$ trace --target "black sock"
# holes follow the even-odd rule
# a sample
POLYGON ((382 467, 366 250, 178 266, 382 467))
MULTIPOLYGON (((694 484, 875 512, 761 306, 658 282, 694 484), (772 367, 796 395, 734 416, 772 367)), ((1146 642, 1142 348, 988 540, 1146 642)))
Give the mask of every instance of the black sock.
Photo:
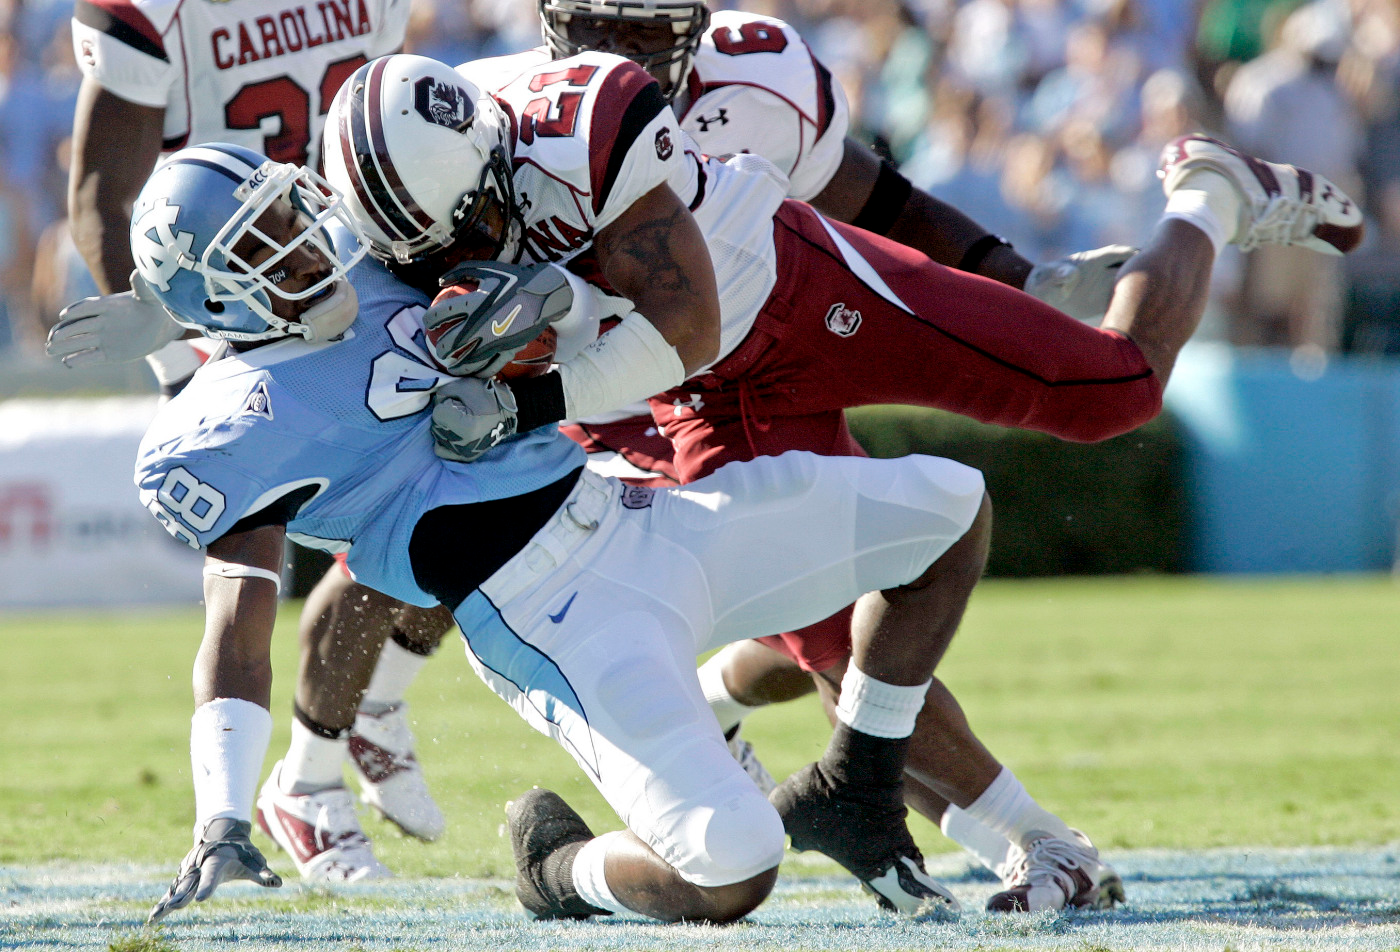
POLYGON ((861 732, 838 720, 826 750, 817 765, 832 784, 851 792, 867 791, 873 799, 887 799, 892 791, 897 791, 901 799, 904 771, 911 738, 883 738, 861 732))
POLYGON ((598 915, 609 915, 611 911, 593 906, 580 897, 574 885, 572 869, 576 855, 589 840, 577 840, 556 850, 544 859, 540 867, 541 884, 548 897, 569 914, 577 916, 598 915))

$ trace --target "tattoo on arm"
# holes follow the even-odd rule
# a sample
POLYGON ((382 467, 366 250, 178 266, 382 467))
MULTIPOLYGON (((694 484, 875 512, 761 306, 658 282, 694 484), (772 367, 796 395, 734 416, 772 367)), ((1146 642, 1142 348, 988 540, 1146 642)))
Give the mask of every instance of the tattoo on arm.
POLYGON ((605 259, 621 264, 629 274, 635 273, 645 284, 670 294, 691 295, 695 293, 686 267, 678 258, 672 242, 672 234, 682 221, 686 210, 682 207, 675 207, 665 215, 637 223, 618 234, 602 236, 600 247, 605 259))

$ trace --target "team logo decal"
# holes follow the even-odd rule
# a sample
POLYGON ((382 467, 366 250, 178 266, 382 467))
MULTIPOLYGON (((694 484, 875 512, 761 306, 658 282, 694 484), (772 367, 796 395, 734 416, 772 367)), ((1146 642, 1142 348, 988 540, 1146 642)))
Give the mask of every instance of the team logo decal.
POLYGON ((470 126, 474 118, 475 108, 466 91, 460 87, 446 83, 440 83, 432 77, 423 77, 415 83, 415 110, 428 122, 444 126, 460 133, 465 132, 470 126))
POLYGON ((825 316, 825 323, 829 330, 841 337, 849 337, 855 334, 861 325, 862 317, 858 310, 848 309, 843 302, 832 305, 825 316))
POLYGON ((668 160, 671 156, 673 152, 673 144, 671 134, 669 127, 662 127, 657 133, 655 139, 655 147, 658 158, 663 161, 668 160))
POLYGON ((97 58, 95 46, 90 39, 83 39, 80 44, 80 57, 84 63, 90 67, 95 67, 97 64, 97 58))
POLYGON ((632 510, 636 510, 651 507, 655 493, 655 488, 629 486, 625 486, 622 491, 621 500, 623 507, 632 510))
POLYGON ((249 395, 242 409, 241 414, 249 414, 262 417, 268 420, 274 420, 269 394, 265 382, 260 381, 249 395))
POLYGON ((692 393, 683 399, 679 397, 673 399, 673 416, 678 417, 682 416, 684 410, 689 409, 694 412, 698 412, 704 405, 704 401, 702 395, 692 393))
POLYGON ((719 108, 716 115, 712 116, 708 116, 700 115, 695 118, 700 125, 702 133, 708 133, 711 124, 727 125, 729 121, 726 108, 719 108))
POLYGON ((149 283, 163 291, 170 291, 170 279, 182 268, 192 270, 196 263, 189 253, 195 236, 190 232, 175 232, 174 228, 181 206, 171 204, 162 197, 143 213, 132 229, 132 249, 137 269, 149 283))

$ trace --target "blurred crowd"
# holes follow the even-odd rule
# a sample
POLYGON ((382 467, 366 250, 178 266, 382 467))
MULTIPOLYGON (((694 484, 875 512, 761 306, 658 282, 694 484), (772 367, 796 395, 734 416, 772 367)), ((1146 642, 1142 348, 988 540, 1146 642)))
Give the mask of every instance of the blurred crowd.
MULTIPOLYGON (((1344 261, 1275 248, 1224 257, 1216 269, 1214 303, 1202 334, 1241 345, 1287 347, 1320 358, 1339 350, 1400 353, 1400 0, 885 0, 742 0, 712 4, 776 16, 794 24, 844 87, 853 111, 853 134, 877 145, 919 186, 963 209, 1034 261, 1113 242, 1142 242, 1164 203, 1154 172, 1162 144, 1187 131, 1209 131, 1261 157, 1293 161, 1328 176, 1360 201, 1368 213, 1369 239, 1360 251, 1344 261)), ((39 357, 45 331, 64 304, 95 291, 69 237, 65 216, 68 142, 79 79, 70 41, 71 0, 0 0, 0 349, 39 357)), ((414 0, 407 49, 453 62, 520 50, 540 42, 535 0, 414 0)))

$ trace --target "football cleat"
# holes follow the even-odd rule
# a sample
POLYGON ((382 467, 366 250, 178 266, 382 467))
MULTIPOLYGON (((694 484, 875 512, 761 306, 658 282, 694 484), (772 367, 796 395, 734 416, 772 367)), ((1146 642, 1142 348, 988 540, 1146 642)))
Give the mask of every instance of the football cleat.
POLYGON ((1364 235, 1363 217, 1357 204, 1325 177, 1293 166, 1267 162, 1240 152, 1210 137, 1191 135, 1176 139, 1163 148, 1159 173, 1164 191, 1169 197, 1191 172, 1202 169, 1214 171, 1232 183, 1241 198, 1240 216, 1232 242, 1245 251, 1267 244, 1299 246, 1330 255, 1340 255, 1355 249, 1364 235))
POLYGON ((282 793, 278 782, 282 765, 280 760, 259 792, 255 812, 258 825, 277 846, 289 854, 302 877, 309 880, 350 883, 392 877, 393 873, 374 856, 370 842, 359 825, 353 797, 347 788, 338 786, 302 795, 282 793))
MULTIPOLYGON (((557 888, 552 887, 545 866, 549 857, 569 844, 591 840, 595 837, 584 820, 560 797, 552 791, 535 787, 505 805, 517 874, 515 894, 531 919, 585 919, 604 912, 591 906, 576 895, 562 896, 557 888)), ((554 870, 557 875, 570 876, 572 870, 554 870)))
POLYGON ((431 842, 441 835, 445 826, 444 816, 430 794, 420 765, 413 751, 414 741, 406 716, 407 702, 401 702, 379 714, 358 712, 349 737, 348 756, 360 781, 362 800, 408 834, 431 842))
POLYGON ((881 908, 909 917, 951 919, 961 914, 961 906, 949 890, 925 871, 923 858, 905 824, 907 811, 897 793, 882 805, 855 797, 833 785, 815 762, 794 773, 775 788, 769 799, 778 810, 794 851, 817 850, 840 864, 859 880, 863 888, 872 894, 881 908))
POLYGON ((1037 831, 1028 834, 1019 855, 1011 861, 1002 881, 1008 888, 990 897, 986 909, 991 912, 1036 912, 1074 908, 1106 909, 1126 899, 1122 880, 1112 867, 1100 861, 1098 851, 1081 831, 1071 830, 1076 840, 1070 841, 1037 831))
POLYGON ((777 783, 757 756, 751 743, 739 736, 740 728, 736 727, 733 734, 727 738, 727 744, 731 754, 762 793, 766 796, 776 788, 777 783))

